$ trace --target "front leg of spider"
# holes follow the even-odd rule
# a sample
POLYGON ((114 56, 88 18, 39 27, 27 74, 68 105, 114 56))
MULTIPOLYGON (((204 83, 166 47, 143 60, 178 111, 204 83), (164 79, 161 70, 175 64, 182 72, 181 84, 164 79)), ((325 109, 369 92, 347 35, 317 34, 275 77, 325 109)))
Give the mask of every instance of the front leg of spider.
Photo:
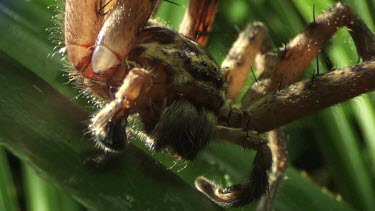
POLYGON ((123 83, 115 95, 115 99, 109 103, 98 113, 92 118, 89 128, 92 134, 94 141, 100 146, 106 150, 111 151, 117 151, 123 149, 127 140, 125 130, 128 114, 133 104, 143 93, 148 92, 151 88, 152 81, 149 72, 142 68, 132 68, 124 80, 123 83))

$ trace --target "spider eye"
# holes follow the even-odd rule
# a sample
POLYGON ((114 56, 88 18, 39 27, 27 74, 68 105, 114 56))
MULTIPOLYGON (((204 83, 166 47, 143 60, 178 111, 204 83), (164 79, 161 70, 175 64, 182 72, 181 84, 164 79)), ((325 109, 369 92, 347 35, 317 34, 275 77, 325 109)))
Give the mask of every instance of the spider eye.
POLYGON ((207 63, 205 62, 201 62, 201 64, 205 67, 207 67, 207 63))
POLYGON ((217 67, 214 67, 213 70, 213 72, 218 72, 218 71, 217 67))
POLYGON ((218 77, 217 79, 216 77, 215 84, 217 88, 221 88, 223 85, 224 80, 222 78, 218 77))

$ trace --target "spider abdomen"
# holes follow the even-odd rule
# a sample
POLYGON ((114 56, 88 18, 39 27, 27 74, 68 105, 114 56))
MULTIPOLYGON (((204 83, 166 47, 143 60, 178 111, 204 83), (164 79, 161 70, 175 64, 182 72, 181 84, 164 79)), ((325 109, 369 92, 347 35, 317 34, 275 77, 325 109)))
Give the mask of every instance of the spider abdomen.
POLYGON ((197 107, 185 99, 181 98, 173 101, 165 108, 161 114, 160 119, 151 133, 151 137, 153 138, 154 142, 151 147, 155 150, 160 150, 165 148, 169 148, 180 157, 186 160, 193 160, 201 149, 205 147, 213 135, 216 124, 216 118, 213 112, 203 107, 197 107))

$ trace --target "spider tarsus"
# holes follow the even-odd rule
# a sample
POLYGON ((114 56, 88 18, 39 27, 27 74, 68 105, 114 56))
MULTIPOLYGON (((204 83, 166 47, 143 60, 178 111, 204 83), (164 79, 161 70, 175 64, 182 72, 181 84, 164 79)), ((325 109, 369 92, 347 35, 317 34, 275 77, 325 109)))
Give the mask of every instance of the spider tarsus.
POLYGON ((93 117, 89 126, 90 131, 93 139, 97 145, 107 151, 112 151, 110 152, 119 151, 124 150, 127 140, 126 132, 125 128, 127 123, 127 119, 128 113, 124 112, 122 105, 123 105, 122 100, 118 99, 113 101, 105 106, 100 112, 93 117))
POLYGON ((268 172, 272 165, 272 154, 269 145, 265 144, 259 148, 253 163, 253 169, 250 177, 248 181, 244 184, 240 184, 225 188, 223 188, 211 182, 203 177, 198 177, 195 182, 196 187, 213 201, 219 205, 223 207, 239 207, 247 204, 253 201, 259 200, 263 195, 267 193, 269 189, 269 185, 268 172))
POLYGON ((104 148, 104 150, 114 152, 122 151, 125 147, 125 145, 127 141, 125 128, 125 124, 123 124, 121 120, 117 122, 109 122, 103 127, 105 128, 97 129, 99 131, 92 131, 92 136, 95 142, 98 143, 99 147, 104 148))

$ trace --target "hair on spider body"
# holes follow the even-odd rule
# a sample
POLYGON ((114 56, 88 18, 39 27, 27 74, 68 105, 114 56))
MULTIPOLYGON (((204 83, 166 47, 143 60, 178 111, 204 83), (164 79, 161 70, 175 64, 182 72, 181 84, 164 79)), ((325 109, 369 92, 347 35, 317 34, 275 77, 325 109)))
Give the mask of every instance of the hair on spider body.
POLYGON ((186 160, 193 160, 201 149, 205 147, 213 136, 216 124, 216 118, 213 112, 203 107, 197 107, 185 99, 181 98, 175 100, 162 111, 159 121, 151 133, 151 137, 153 138, 154 142, 152 146, 153 151, 163 149, 169 145, 177 155, 186 160))

